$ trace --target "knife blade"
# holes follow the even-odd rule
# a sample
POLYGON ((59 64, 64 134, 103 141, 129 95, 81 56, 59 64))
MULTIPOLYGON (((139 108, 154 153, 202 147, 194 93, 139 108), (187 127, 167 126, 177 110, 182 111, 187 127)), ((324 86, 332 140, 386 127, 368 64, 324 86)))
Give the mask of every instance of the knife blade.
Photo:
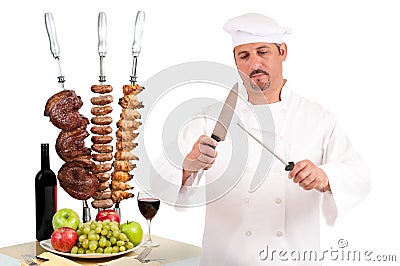
MULTIPOLYGON (((223 141, 224 141, 229 127, 232 119, 237 101, 238 95, 238 87, 239 89, 238 83, 235 83, 228 95, 224 103, 213 131, 211 137, 212 138, 218 142, 223 141)), ((213 147, 215 150, 215 146, 210 146, 213 147)))

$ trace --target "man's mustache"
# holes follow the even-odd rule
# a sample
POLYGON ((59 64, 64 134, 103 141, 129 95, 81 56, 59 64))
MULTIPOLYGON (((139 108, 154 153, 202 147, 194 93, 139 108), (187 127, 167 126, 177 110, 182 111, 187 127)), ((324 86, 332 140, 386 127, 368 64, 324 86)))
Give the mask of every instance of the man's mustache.
POLYGON ((253 70, 249 75, 250 79, 251 78, 255 75, 261 73, 267 75, 269 75, 269 73, 261 69, 255 69, 257 70, 253 70))

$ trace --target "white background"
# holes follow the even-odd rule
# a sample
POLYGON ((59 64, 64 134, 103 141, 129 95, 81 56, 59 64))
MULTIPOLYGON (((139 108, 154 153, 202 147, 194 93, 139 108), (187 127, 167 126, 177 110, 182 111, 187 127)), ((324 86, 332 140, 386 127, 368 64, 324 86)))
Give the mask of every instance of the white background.
MULTIPOLYGON (((44 12, 53 12, 60 46, 63 71, 66 78, 66 88, 75 90, 85 102, 81 112, 90 118, 90 86, 98 83, 97 16, 100 11, 106 12, 108 21, 108 53, 106 59, 107 81, 115 87, 114 99, 120 98, 122 84, 128 84, 131 67, 131 47, 133 39, 133 26, 137 10, 146 11, 146 22, 138 68, 139 83, 143 83, 154 74, 172 65, 195 60, 213 61, 234 66, 230 37, 221 29, 226 20, 241 13, 258 12, 271 16, 283 26, 292 27, 293 33, 288 39, 288 57, 284 66, 285 74, 298 93, 322 104, 334 112, 356 148, 364 157, 370 168, 372 179, 372 190, 367 199, 339 221, 334 228, 323 227, 322 249, 336 248, 338 239, 345 238, 352 249, 368 249, 385 254, 397 253, 400 261, 399 243, 398 188, 400 184, 397 166, 399 145, 399 86, 397 81, 400 42, 398 35, 400 22, 396 1, 319 1, 315 0, 301 1, 214 1, 129 1, 43 1, 15 0, 0 4, 0 51, 1 103, 0 107, 2 143, 1 162, 1 188, 0 197, 2 204, 0 247, 35 240, 34 215, 34 178, 40 167, 40 142, 48 142, 53 147, 59 131, 42 115, 46 100, 58 90, 56 64, 50 52, 44 21, 44 12)), ((163 204, 153 223, 154 234, 201 246, 203 220, 203 208, 197 208, 182 214, 163 204)), ((145 222, 138 212, 135 199, 122 203, 123 219, 138 220, 145 228, 145 222)), ((72 208, 81 214, 81 203, 71 198, 60 188, 58 206, 72 208)), ((53 149, 50 154, 52 169, 57 172, 62 163, 53 149)), ((157 144, 149 149, 161 149, 157 144)))

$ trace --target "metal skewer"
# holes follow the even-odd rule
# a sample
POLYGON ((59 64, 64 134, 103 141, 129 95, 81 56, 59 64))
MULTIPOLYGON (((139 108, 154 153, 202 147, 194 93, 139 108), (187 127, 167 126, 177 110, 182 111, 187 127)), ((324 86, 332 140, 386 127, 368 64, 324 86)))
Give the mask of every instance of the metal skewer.
POLYGON ((134 39, 132 47, 133 62, 132 67, 132 72, 130 81, 133 86, 136 82, 136 78, 137 78, 136 74, 137 62, 137 57, 138 57, 141 50, 141 46, 143 30, 144 26, 145 18, 145 13, 142 11, 138 11, 137 14, 135 23, 134 34, 134 39))
POLYGON ((54 58, 56 59, 58 72, 59 74, 58 79, 58 83, 62 84, 61 85, 61 88, 64 89, 64 85, 65 79, 62 73, 60 55, 60 48, 58 43, 57 38, 56 30, 54 20, 52 15, 50 12, 46 12, 48 13, 45 13, 45 22, 47 33, 49 38, 50 46, 50 50, 54 58))
POLYGON ((285 162, 281 157, 274 153, 274 152, 255 136, 244 128, 240 123, 237 123, 238 126, 250 136, 256 141, 264 148, 269 152, 277 159, 285 165, 285 169, 286 171, 290 171, 292 170, 294 166, 294 162, 285 162))
MULTIPOLYGON (((65 89, 64 85, 65 81, 64 75, 62 73, 60 55, 60 48, 57 39, 56 29, 53 16, 52 17, 52 13, 48 12, 46 13, 45 14, 45 22, 47 33, 49 38, 50 46, 50 50, 57 63, 57 67, 59 75, 57 78, 58 78, 58 83, 60 83, 63 90, 65 89)), ((83 206, 83 215, 82 219, 84 223, 91 220, 90 210, 87 203, 87 200, 82 200, 83 206)))

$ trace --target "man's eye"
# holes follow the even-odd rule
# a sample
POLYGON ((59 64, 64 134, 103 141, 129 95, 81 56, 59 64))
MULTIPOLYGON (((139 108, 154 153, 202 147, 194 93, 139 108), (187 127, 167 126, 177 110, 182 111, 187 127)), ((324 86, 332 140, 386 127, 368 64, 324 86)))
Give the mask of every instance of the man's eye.
POLYGON ((248 57, 247 53, 246 55, 243 55, 238 58, 242 59, 247 59, 248 57))
POLYGON ((269 53, 266 51, 258 51, 259 54, 263 55, 269 53))

